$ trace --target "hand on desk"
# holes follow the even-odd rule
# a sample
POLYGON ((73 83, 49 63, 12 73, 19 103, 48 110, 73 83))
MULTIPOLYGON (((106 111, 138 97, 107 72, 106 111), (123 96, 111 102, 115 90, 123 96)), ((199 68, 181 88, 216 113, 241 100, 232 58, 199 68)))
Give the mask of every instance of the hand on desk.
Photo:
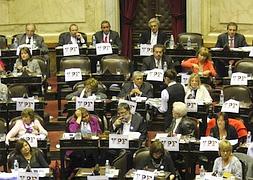
POLYGON ((139 96, 143 93, 137 88, 133 89, 132 89, 130 93, 130 96, 135 95, 139 95, 139 96))

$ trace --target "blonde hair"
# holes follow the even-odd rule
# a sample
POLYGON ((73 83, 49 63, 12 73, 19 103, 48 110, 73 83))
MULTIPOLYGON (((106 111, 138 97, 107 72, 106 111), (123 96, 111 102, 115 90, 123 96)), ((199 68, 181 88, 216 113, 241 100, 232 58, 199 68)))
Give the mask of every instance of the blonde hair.
POLYGON ((230 150, 232 153, 232 146, 230 142, 228 140, 224 139, 225 140, 221 140, 219 144, 219 151, 226 150, 230 150))
POLYGON ((191 90, 191 83, 192 79, 196 78, 197 79, 199 83, 198 84, 198 88, 199 88, 201 84, 201 80, 199 75, 195 73, 191 74, 191 75, 188 80, 188 86, 191 90))
POLYGON ((198 50, 197 55, 197 56, 200 55, 206 58, 205 59, 207 62, 207 60, 211 60, 211 55, 208 49, 209 48, 203 47, 202 47, 198 50))

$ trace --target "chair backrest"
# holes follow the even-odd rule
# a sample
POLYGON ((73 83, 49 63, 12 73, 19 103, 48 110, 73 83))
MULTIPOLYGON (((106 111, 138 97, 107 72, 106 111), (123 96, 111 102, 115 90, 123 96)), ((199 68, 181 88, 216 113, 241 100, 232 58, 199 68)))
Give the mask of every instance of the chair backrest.
POLYGON ((4 118, 0 118, 0 134, 5 134, 7 131, 7 127, 6 120, 4 118))
POLYGON ((187 44, 188 37, 190 37, 191 41, 192 48, 193 47, 201 48, 203 45, 203 39, 202 34, 196 33, 192 33, 188 32, 190 33, 182 33, 178 34, 178 42, 184 46, 188 45, 187 44))
POLYGON ((227 86, 224 86, 223 89, 224 97, 225 101, 230 100, 228 99, 233 99, 239 101, 240 101, 240 105, 247 107, 250 107, 252 104, 252 94, 250 90, 247 86, 235 85, 231 85, 227 86))
POLYGON ((143 163, 141 162, 146 161, 147 157, 148 159, 150 155, 149 153, 149 149, 147 148, 142 148, 140 149, 139 149, 134 153, 133 158, 133 165, 135 169, 143 169, 143 163))
POLYGON ((23 97, 24 94, 27 94, 29 97, 30 93, 31 92, 29 92, 27 87, 25 85, 21 84, 12 84, 8 86, 9 94, 9 96, 10 98, 23 97))
POLYGON ((37 60, 37 61, 39 65, 43 76, 45 77, 49 77, 49 69, 50 69, 48 64, 46 60, 44 60, 46 59, 40 56, 33 56, 33 59, 37 60))
POLYGON ((127 57, 123 56, 115 55, 107 55, 109 56, 104 56, 101 60, 101 68, 103 73, 106 73, 108 71, 112 74, 117 74, 117 71, 120 71, 120 74, 125 74, 125 75, 130 73, 129 69, 130 61, 127 57))
POLYGON ((124 148, 119 154, 119 156, 114 159, 112 163, 113 166, 117 169, 119 169, 119 179, 124 179, 124 175, 126 174, 127 170, 127 156, 128 154, 126 150, 124 148))
POLYGON ((2 35, 0 35, 0 49, 6 49, 7 45, 7 40, 6 36, 2 35))
POLYGON ((76 56, 73 56, 69 57, 65 57, 61 59, 60 64, 60 71, 65 71, 65 69, 76 68, 80 68, 82 72, 89 74, 91 71, 91 66, 90 59, 88 57, 76 56))
POLYGON ((253 158, 249 156, 248 155, 243 153, 236 152, 232 154, 237 157, 240 161, 242 165, 242 179, 245 180, 249 178, 253 178, 253 158))
POLYGON ((191 135, 197 138, 199 137, 199 122, 197 118, 187 116, 187 120, 183 121, 182 125, 182 129, 183 129, 187 130, 185 131, 185 135, 191 135))
POLYGON ((253 59, 249 58, 245 58, 236 62, 234 70, 236 71, 234 72, 241 72, 249 74, 253 74, 253 59))
MULTIPOLYGON (((20 116, 18 116, 13 118, 9 121, 9 130, 11 130, 15 124, 17 120, 19 120, 23 118, 20 116)), ((44 128, 44 121, 42 117, 37 114, 35 114, 35 119, 37 119, 44 128)))

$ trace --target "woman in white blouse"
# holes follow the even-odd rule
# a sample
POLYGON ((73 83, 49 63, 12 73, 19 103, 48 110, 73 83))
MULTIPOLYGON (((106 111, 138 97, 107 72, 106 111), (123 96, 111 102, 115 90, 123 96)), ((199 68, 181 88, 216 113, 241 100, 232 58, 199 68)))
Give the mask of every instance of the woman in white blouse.
POLYGON ((199 101, 200 103, 202 102, 206 104, 210 104, 212 103, 212 99, 208 91, 204 85, 201 85, 201 81, 199 76, 200 75, 192 73, 190 77, 188 82, 188 86, 185 89, 186 94, 185 97, 185 101, 187 101, 187 99, 196 99, 198 103, 199 101))

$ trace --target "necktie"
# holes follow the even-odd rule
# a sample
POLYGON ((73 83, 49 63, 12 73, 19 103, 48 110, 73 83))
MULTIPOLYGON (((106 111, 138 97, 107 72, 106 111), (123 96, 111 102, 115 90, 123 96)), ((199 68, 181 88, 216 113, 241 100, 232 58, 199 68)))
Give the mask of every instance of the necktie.
POLYGON ((230 48, 234 48, 234 38, 230 38, 230 48))
POLYGON ((28 43, 26 44, 30 44, 31 42, 31 37, 28 38, 28 43))
POLYGON ((106 34, 104 41, 106 42, 104 43, 108 43, 107 36, 106 34))

